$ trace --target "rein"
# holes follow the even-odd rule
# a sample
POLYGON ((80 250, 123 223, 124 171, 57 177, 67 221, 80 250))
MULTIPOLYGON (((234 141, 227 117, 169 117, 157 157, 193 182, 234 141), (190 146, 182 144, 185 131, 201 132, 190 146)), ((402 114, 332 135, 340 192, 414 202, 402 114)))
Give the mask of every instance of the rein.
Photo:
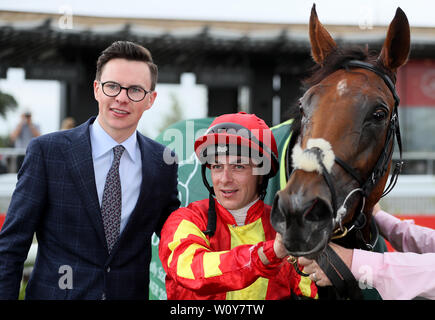
MULTIPOLYGON (((303 152, 309 152, 315 155, 321 168, 321 173, 327 185, 330 190, 334 221, 334 225, 340 225, 334 232, 332 239, 336 239, 344 237, 353 229, 357 231, 356 235, 358 241, 363 243, 366 250, 372 250, 376 244, 379 234, 376 224, 372 218, 371 223, 371 228, 373 235, 368 244, 362 235, 362 230, 365 225, 367 219, 363 212, 365 205, 365 200, 379 181, 385 174, 392 159, 392 155, 394 150, 394 138, 396 138, 398 144, 400 156, 400 161, 396 163, 388 185, 381 196, 382 198, 386 195, 394 188, 403 165, 402 156, 402 147, 398 114, 398 107, 400 100, 397 94, 394 83, 388 75, 379 68, 369 63, 356 60, 351 60, 344 63, 343 67, 346 69, 351 68, 361 68, 373 72, 381 78, 390 90, 395 102, 389 123, 384 147, 369 177, 364 181, 358 172, 341 159, 335 156, 334 162, 357 181, 360 187, 353 190, 347 195, 341 207, 337 209, 336 192, 334 186, 333 179, 324 166, 323 159, 324 155, 322 149, 314 147, 303 152), (342 221, 347 214, 346 203, 351 196, 359 191, 362 196, 362 205, 350 228, 343 227, 342 221), (340 230, 342 234, 337 234, 340 230)), ((347 267, 333 250, 328 245, 325 250, 316 258, 316 262, 329 278, 341 297, 347 296, 353 299, 362 299, 362 293, 355 278, 347 267)), ((290 169, 290 154, 289 147, 286 151, 286 179, 288 181, 291 174, 290 169)), ((297 259, 291 256, 287 259, 295 268, 297 273, 303 276, 308 276, 298 268, 297 259)))

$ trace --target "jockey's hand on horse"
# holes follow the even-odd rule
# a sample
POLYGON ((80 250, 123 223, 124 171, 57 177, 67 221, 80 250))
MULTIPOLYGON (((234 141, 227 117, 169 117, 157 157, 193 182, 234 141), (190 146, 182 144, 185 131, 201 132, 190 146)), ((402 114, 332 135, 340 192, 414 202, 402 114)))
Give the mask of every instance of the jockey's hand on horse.
MULTIPOLYGON (((332 285, 329 279, 318 265, 316 261, 302 257, 298 257, 298 263, 304 267, 303 272, 309 274, 309 278, 319 286, 330 286, 332 285)), ((329 245, 340 257, 350 270, 352 264, 353 250, 342 247, 333 243, 329 243, 329 245)))
MULTIPOLYGON (((284 245, 282 241, 282 236, 278 233, 276 233, 276 239, 275 237, 273 248, 276 256, 281 259, 289 255, 289 254, 284 245)), ((269 261, 263 252, 263 248, 260 248, 258 252, 261 260, 265 265, 269 264, 269 261)))
POLYGON ((278 258, 283 258, 289 255, 289 253, 286 249, 282 240, 282 238, 281 234, 277 233, 276 234, 276 235, 274 243, 274 251, 278 258))

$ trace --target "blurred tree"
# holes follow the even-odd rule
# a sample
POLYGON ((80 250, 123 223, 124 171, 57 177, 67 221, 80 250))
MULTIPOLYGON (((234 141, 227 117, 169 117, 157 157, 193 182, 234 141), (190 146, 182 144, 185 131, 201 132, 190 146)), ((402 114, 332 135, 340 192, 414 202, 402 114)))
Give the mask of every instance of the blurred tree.
POLYGON ((172 124, 179 121, 183 119, 183 113, 178 100, 175 94, 174 93, 170 93, 170 97, 172 101, 171 110, 169 114, 165 116, 161 125, 158 131, 161 132, 171 125, 172 124))
POLYGON ((0 116, 4 118, 5 118, 6 114, 7 111, 15 109, 17 107, 17 103, 14 97, 11 95, 0 91, 0 116))
POLYGON ((5 135, 7 136, 0 136, 0 148, 4 148, 11 147, 12 145, 11 141, 10 140, 9 135, 5 135))

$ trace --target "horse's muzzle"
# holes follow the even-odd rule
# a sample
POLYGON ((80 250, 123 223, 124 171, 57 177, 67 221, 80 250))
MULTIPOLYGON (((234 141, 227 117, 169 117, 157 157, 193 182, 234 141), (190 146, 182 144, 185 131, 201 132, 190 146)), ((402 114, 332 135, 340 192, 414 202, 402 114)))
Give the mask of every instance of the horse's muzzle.
POLYGON ((308 199, 303 196, 295 194, 288 194, 283 191, 279 191, 275 197, 271 214, 271 223, 275 230, 283 236, 284 245, 291 255, 296 256, 301 256, 314 257, 322 251, 326 246, 332 232, 333 226, 332 208, 328 201, 319 197, 308 199))

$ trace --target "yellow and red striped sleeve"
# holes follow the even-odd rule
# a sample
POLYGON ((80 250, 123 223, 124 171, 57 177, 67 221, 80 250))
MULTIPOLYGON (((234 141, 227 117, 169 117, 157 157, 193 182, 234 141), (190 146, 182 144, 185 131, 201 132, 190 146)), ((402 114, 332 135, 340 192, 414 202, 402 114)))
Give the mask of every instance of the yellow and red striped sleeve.
POLYGON ((169 217, 162 230, 159 248, 159 255, 163 266, 168 276, 180 283, 183 287, 206 294, 210 294, 243 289, 253 283, 259 276, 263 276, 264 266, 258 256, 257 249, 260 244, 252 245, 238 245, 230 250, 214 251, 210 248, 210 242, 201 230, 206 228, 205 222, 201 214, 186 208, 180 208, 169 217))

